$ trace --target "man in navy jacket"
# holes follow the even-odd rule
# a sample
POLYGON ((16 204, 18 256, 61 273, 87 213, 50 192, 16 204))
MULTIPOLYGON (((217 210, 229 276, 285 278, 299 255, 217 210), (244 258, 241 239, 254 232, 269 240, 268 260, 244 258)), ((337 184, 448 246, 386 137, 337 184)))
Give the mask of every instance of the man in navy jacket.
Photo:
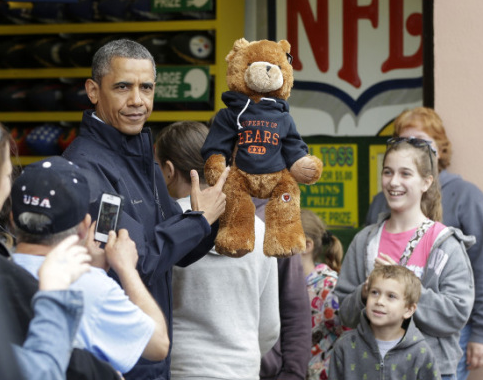
MULTIPOLYGON (((192 171, 191 210, 183 214, 180 207, 170 198, 161 171, 154 161, 152 136, 149 129, 143 127, 152 112, 156 74, 155 62, 151 54, 141 45, 133 41, 123 39, 109 42, 97 51, 93 59, 92 78, 87 79, 85 86, 88 97, 95 106, 95 111, 85 111, 78 136, 62 155, 86 169, 91 193, 91 215, 96 216, 102 192, 119 193, 124 197, 124 205, 119 227, 128 229, 131 238, 135 241, 139 256, 137 268, 144 282, 164 312, 168 323, 169 337, 172 342, 172 293, 171 278, 173 265, 187 266, 207 253, 213 245, 217 229, 211 227, 224 211, 225 199, 222 188, 228 172, 226 171, 217 184, 203 191, 200 190, 197 173, 192 171)), ((125 375, 125 379, 169 379, 170 354, 164 361, 156 363, 141 359, 133 369, 125 375)))

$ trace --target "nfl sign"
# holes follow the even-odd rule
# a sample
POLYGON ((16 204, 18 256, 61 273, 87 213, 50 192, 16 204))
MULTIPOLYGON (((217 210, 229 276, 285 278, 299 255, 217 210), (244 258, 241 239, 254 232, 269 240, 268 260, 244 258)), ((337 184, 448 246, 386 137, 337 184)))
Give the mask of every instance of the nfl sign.
POLYGON ((423 49, 422 0, 276 0, 273 23, 275 40, 286 39, 291 43, 295 83, 289 101, 292 115, 302 136, 317 135, 350 136, 373 136, 378 134, 404 109, 422 105, 423 49))

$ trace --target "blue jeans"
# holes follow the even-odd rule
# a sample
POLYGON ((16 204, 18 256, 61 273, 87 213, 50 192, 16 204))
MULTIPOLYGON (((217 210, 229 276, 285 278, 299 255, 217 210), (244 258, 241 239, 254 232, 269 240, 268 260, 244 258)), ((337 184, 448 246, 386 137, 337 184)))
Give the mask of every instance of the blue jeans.
POLYGON ((452 374, 454 375, 444 375, 440 378, 443 380, 456 380, 456 375, 452 374))
POLYGON ((461 331, 460 339, 459 343, 461 348, 463 351, 463 355, 458 364, 457 369, 457 380, 466 380, 469 375, 469 371, 467 369, 466 359, 467 359, 466 353, 467 347, 472 330, 471 325, 467 324, 461 331))

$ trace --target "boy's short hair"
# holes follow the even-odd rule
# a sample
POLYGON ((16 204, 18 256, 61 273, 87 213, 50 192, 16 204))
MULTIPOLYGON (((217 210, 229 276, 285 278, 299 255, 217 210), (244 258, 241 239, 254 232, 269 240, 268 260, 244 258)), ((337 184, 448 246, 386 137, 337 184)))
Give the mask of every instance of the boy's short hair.
POLYGON ((400 265, 384 265, 380 266, 376 266, 369 276, 368 279, 368 289, 370 289, 376 278, 393 279, 403 284, 405 288, 404 293, 404 297, 406 301, 406 305, 417 304, 421 295, 421 281, 412 271, 405 267, 400 265))

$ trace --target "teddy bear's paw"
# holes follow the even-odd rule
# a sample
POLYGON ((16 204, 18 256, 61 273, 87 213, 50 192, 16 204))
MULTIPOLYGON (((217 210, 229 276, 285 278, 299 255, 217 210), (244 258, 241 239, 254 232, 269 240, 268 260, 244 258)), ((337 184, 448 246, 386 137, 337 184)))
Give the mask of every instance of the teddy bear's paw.
POLYGON ((298 183, 306 184, 309 185, 313 184, 319 180, 323 170, 323 163, 317 156, 308 155, 301 158, 294 163, 290 169, 290 173, 298 183))
POLYGON ((265 256, 281 258, 287 257, 304 252, 306 247, 305 240, 305 236, 297 233, 289 233, 291 232, 278 236, 274 234, 266 233, 264 243, 264 252, 265 256))
POLYGON ((252 251, 249 250, 245 250, 241 249, 235 250, 229 250, 224 247, 217 246, 215 245, 216 252, 222 255, 231 257, 235 258, 239 258, 242 257, 248 253, 252 251))
POLYGON ((215 241, 215 248, 218 253, 221 254, 232 257, 241 257, 250 252, 254 251, 254 236, 247 236, 247 234, 243 234, 238 231, 234 231, 228 228, 220 228, 217 237, 215 241))

